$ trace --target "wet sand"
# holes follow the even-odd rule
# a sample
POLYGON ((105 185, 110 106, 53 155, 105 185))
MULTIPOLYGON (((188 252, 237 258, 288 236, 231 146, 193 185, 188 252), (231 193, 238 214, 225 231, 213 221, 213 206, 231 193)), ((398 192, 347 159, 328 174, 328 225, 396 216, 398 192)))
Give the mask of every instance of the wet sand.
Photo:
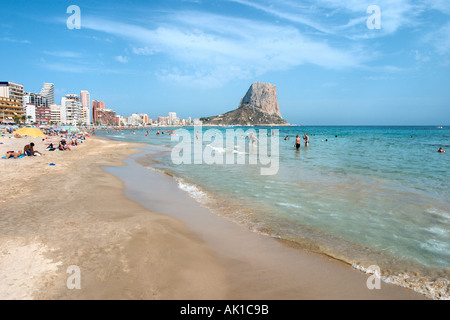
MULTIPOLYGON (((0 171, 5 182, 0 190, 0 299, 165 299, 169 300, 272 299, 425 299, 411 290, 383 283, 380 290, 369 290, 365 284, 369 276, 329 258, 288 247, 271 238, 256 234, 213 214, 177 187, 176 181, 170 177, 137 164, 134 159, 139 156, 141 145, 93 138, 70 152, 47 153, 44 157, 0 161, 0 171), (68 268, 74 265, 81 271, 81 290, 69 290, 67 286, 68 268)), ((0 145, 0 156, 12 146, 0 145)), ((0 138, 0 142, 19 143, 13 139, 0 138)), ((42 151, 42 145, 37 144, 36 150, 42 151)))

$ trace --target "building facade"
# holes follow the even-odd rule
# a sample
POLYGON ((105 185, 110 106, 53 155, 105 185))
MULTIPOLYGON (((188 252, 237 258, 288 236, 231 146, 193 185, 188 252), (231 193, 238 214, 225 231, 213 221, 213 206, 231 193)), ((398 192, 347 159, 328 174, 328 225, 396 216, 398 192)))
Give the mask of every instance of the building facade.
POLYGON ((91 118, 90 113, 91 115, 90 108, 91 103, 90 100, 90 93, 87 91, 84 90, 80 92, 80 98, 83 109, 85 121, 86 124, 90 124, 91 122, 91 118))
POLYGON ((93 100, 92 103, 92 123, 96 125, 99 124, 99 118, 98 116, 100 111, 104 111, 106 109, 105 107, 105 103, 102 101, 93 100))
POLYGON ((49 105, 51 105, 55 104, 54 89, 54 84, 52 83, 45 83, 44 81, 44 85, 40 93, 40 95, 46 98, 48 102, 49 105))
POLYGON ((101 109, 97 110, 97 119, 98 125, 109 125, 114 126, 117 124, 116 113, 116 112, 110 109, 101 109))
POLYGON ((23 107, 23 87, 24 86, 9 82, 0 82, 0 121, 8 123, 14 122, 16 118, 22 119, 23 116, 25 116, 25 111, 23 107))
POLYGON ((34 120, 32 123, 36 123, 38 124, 45 125, 49 123, 51 119, 51 111, 47 99, 39 94, 31 93, 25 93, 23 100, 25 112, 26 112, 27 120, 30 115, 34 120))
POLYGON ((69 94, 62 98, 61 105, 61 123, 68 125, 81 125, 86 124, 85 119, 85 114, 83 110, 83 107, 78 96, 74 94, 69 94))
POLYGON ((24 109, 22 104, 18 102, 18 100, 10 98, 2 97, 0 97, 0 120, 4 123, 12 123, 17 118, 22 119, 22 117, 26 115, 25 114, 24 109))
POLYGON ((61 107, 62 106, 53 104, 54 105, 50 105, 51 118, 50 123, 53 124, 57 125, 61 124, 61 107))
POLYGON ((17 100, 18 103, 23 104, 23 102, 24 90, 23 85, 16 84, 11 82, 0 82, 0 97, 11 98, 9 99, 17 100))

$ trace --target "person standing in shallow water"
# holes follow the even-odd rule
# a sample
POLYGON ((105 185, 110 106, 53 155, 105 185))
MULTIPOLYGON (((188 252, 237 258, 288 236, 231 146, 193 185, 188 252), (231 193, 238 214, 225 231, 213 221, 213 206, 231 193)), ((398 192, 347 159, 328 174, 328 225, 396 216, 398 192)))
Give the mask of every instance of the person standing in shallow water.
POLYGON ((305 142, 305 147, 308 147, 309 145, 309 137, 305 132, 304 137, 305 138, 303 138, 305 142))
POLYGON ((300 148, 301 142, 301 140, 298 134, 296 137, 296 143, 295 145, 297 150, 301 149, 300 148))

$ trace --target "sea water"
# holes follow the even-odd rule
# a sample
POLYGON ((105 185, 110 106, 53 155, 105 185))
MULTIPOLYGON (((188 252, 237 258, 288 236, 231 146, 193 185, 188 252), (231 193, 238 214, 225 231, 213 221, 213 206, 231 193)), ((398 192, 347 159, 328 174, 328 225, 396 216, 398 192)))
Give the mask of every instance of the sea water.
MULTIPOLYGON (((217 214, 257 232, 288 241, 302 248, 322 253, 348 263, 363 271, 374 265, 381 269, 383 280, 411 288, 433 298, 449 299, 450 251, 450 153, 437 153, 440 146, 450 152, 450 128, 428 127, 253 127, 257 134, 263 128, 270 138, 279 140, 279 169, 276 175, 263 176, 258 165, 202 164, 173 164, 171 150, 180 142, 165 128, 148 130, 97 131, 97 134, 118 140, 148 143, 161 152, 153 156, 152 168, 172 173, 181 188, 217 214), (294 146, 296 134, 302 137, 306 133, 311 138, 308 148, 303 145, 298 152, 294 146), (272 136, 272 130, 279 130, 279 137, 272 136)), ((248 154, 251 146, 247 139, 247 148, 243 150, 213 147, 216 154, 231 152, 248 154)), ((246 127, 219 128, 225 138, 225 130, 250 129, 246 127)), ((183 128, 190 131, 194 144, 196 128, 183 128)), ((204 141, 204 149, 212 142, 204 141)), ((203 132, 212 128, 204 127, 203 132)))

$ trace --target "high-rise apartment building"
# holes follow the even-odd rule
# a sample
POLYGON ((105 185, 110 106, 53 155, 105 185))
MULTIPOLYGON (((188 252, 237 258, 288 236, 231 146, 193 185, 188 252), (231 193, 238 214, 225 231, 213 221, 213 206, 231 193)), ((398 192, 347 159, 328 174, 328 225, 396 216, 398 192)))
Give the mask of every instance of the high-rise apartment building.
POLYGON ((92 123, 95 124, 99 123, 99 116, 98 116, 100 111, 104 111, 106 109, 105 107, 105 103, 102 101, 93 100, 92 103, 92 123))
POLYGON ((80 92, 80 98, 83 109, 85 121, 86 124, 90 124, 91 123, 90 108, 91 103, 90 102, 90 93, 87 91, 84 90, 80 92))
POLYGON ((83 111, 83 107, 78 96, 74 94, 69 94, 62 98, 61 105, 61 123, 72 125, 81 125, 86 124, 85 119, 85 115, 83 111))
POLYGON ((32 93, 26 93, 23 98, 24 107, 28 116, 30 116, 35 119, 32 121, 41 124, 48 124, 51 119, 51 112, 50 107, 46 98, 38 94, 32 93), (34 117, 33 115, 34 112, 34 117))
POLYGON ((175 121, 176 118, 177 120, 177 116, 175 112, 169 112, 169 125, 173 125, 175 121))
POLYGON ((54 84, 52 83, 45 83, 44 81, 44 86, 42 89, 40 94, 47 99, 49 105, 55 104, 54 89, 54 84))

